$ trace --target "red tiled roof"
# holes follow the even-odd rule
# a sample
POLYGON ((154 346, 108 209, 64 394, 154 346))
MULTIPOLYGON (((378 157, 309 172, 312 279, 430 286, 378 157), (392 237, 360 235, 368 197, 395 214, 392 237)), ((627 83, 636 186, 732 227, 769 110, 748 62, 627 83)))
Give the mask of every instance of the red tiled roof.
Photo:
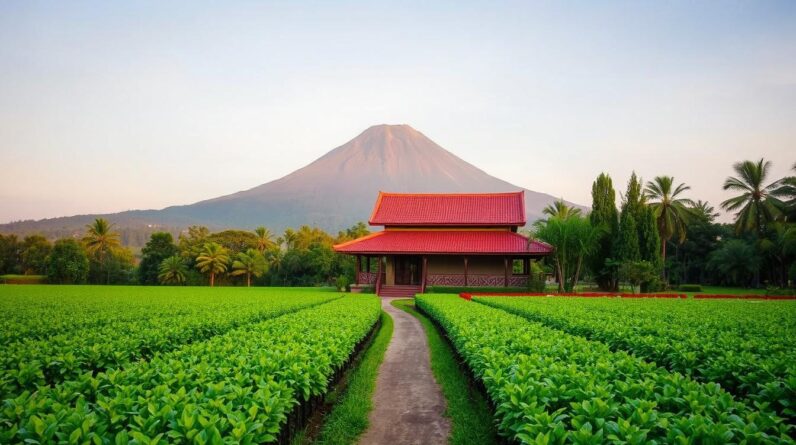
POLYGON ((426 226, 475 226, 479 225, 522 226, 526 223, 524 197, 524 191, 519 192, 480 194, 405 194, 380 192, 369 222, 371 225, 426 226))
POLYGON ((537 241, 528 242, 528 237, 509 231, 400 231, 388 230, 371 234, 361 238, 334 246, 335 251, 342 253, 394 253, 417 254, 532 254, 547 255, 553 249, 545 243, 537 241))

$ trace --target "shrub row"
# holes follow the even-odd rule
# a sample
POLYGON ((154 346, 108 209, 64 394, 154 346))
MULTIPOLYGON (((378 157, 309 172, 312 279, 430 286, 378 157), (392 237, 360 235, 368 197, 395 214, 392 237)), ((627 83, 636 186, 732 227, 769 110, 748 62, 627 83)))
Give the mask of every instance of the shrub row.
MULTIPOLYGON (((138 360, 147 360, 155 354, 173 350, 188 342, 196 342, 222 334, 243 325, 257 322, 330 301, 338 296, 332 293, 324 294, 309 293, 292 295, 288 299, 275 295, 251 299, 248 305, 230 304, 211 304, 199 307, 182 307, 148 315, 135 320, 123 320, 52 335, 47 338, 25 339, 9 343, 0 347, 0 399, 12 396, 20 392, 75 379, 88 372, 92 374, 112 368, 119 368, 138 360)), ((50 320, 69 319, 55 307, 51 312, 39 313, 40 324, 47 325, 50 320)))
POLYGON ((715 383, 701 384, 678 373, 672 373, 623 352, 612 352, 606 345, 552 329, 498 309, 460 299, 455 296, 433 296, 421 295, 415 298, 417 305, 441 325, 476 377, 481 380, 496 406, 496 416, 501 434, 523 443, 600 443, 608 441, 619 443, 793 443, 788 434, 789 428, 781 419, 763 407, 758 411, 738 402, 715 383))
POLYGON ((373 297, 362 296, 345 298, 241 328, 203 342, 191 344, 170 353, 156 356, 149 362, 139 362, 123 370, 109 370, 92 377, 89 372, 74 380, 34 392, 26 391, 12 399, 5 400, 0 411, 0 443, 94 443, 98 444, 133 443, 268 443, 276 441, 295 407, 325 393, 330 379, 346 362, 357 344, 363 340, 377 321, 380 313, 379 301, 373 297))
POLYGON ((460 297, 469 300, 476 296, 522 297, 580 297, 599 298, 610 297, 633 298, 657 298, 672 299, 687 298, 686 294, 658 293, 643 294, 623 293, 601 293, 597 292, 571 293, 553 293, 521 292, 517 293, 513 292, 479 292, 475 291, 471 292, 460 293, 460 297))
POLYGON ((718 383, 727 390, 741 397, 768 404, 782 416, 796 422, 796 341, 796 306, 790 303, 767 303, 691 301, 674 302, 666 301, 635 302, 612 299, 567 301, 531 298, 476 298, 477 302, 495 307, 569 333, 600 341, 614 350, 622 350, 659 364, 670 370, 689 375, 701 381, 718 383))

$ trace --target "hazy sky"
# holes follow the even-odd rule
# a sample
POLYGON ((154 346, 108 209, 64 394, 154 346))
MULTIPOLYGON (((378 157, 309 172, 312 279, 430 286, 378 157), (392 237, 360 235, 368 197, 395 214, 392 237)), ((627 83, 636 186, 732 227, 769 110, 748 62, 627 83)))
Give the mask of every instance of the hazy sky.
POLYGON ((690 196, 717 204, 728 196, 720 188, 734 161, 764 157, 774 162, 774 176, 784 175, 796 159, 796 1, 626 2, 292 2, 183 2, 19 2, 0 2, 0 221, 160 207, 193 202, 255 186, 290 173, 377 123, 408 123, 457 155, 496 176, 525 187, 590 205, 590 184, 601 170, 609 172, 622 191, 632 168, 646 179, 665 173, 693 186, 690 196))

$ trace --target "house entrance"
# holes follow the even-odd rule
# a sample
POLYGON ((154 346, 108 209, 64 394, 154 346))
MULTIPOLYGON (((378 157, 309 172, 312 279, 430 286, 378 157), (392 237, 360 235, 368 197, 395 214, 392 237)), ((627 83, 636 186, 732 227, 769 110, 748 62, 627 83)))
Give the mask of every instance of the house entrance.
POLYGON ((395 285, 421 285, 422 262, 421 258, 417 256, 394 256, 395 266, 395 285))

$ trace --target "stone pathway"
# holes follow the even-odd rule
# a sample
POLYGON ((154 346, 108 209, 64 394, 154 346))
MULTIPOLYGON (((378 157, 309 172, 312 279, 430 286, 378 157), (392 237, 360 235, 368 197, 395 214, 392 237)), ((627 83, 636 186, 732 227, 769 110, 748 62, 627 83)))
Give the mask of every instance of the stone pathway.
POLYGON ((427 338, 422 326, 416 318, 390 304, 394 299, 382 298, 382 308, 394 319, 394 332, 378 374, 374 396, 374 407, 369 416, 370 425, 359 441, 359 445, 438 444, 447 444, 450 428, 449 420, 443 416, 446 406, 445 400, 430 368, 430 355, 427 338))

